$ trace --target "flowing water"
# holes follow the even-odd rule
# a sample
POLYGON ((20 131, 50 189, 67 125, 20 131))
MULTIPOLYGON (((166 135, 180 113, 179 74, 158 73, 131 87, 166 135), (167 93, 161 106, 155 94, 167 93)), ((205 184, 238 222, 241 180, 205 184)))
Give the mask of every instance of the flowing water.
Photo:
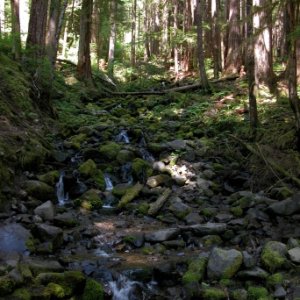
POLYGON ((122 275, 120 275, 118 279, 115 281, 109 282, 109 285, 111 289, 112 293, 112 300, 135 300, 140 299, 134 294, 135 290, 141 285, 138 282, 130 280, 126 276, 122 275))
POLYGON ((126 144, 130 144, 130 141, 126 130, 123 129, 117 136, 116 139, 117 142, 124 142, 126 144))
POLYGON ((65 202, 69 200, 69 196, 68 193, 65 193, 64 184, 64 178, 65 174, 63 170, 60 175, 59 180, 56 184, 56 194, 58 202, 59 205, 61 206, 65 205, 65 202))
POLYGON ((106 191, 112 191, 113 189, 113 184, 110 177, 106 172, 104 175, 104 177, 106 186, 105 190, 106 188, 106 191))

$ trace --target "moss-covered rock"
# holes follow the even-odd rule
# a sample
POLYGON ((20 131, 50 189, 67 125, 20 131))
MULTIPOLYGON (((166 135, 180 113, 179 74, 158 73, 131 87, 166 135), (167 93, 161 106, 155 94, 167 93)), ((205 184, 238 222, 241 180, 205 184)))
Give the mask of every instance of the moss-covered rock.
POLYGON ((45 183, 41 181, 35 180, 29 180, 24 183, 24 188, 28 194, 29 195, 35 198, 42 200, 54 199, 56 198, 55 195, 54 187, 52 187, 45 183))
POLYGON ((60 175, 59 172, 60 171, 54 170, 41 175, 37 176, 38 180, 39 180, 51 186, 54 186, 58 180, 60 175))
POLYGON ((121 197, 126 194, 126 191, 131 187, 127 184, 119 184, 115 186, 114 187, 112 191, 113 195, 119 197, 121 197))
POLYGON ((107 159, 113 160, 116 159, 116 158, 118 154, 121 149, 121 146, 118 144, 114 142, 110 142, 106 144, 101 146, 99 150, 101 155, 107 159))
POLYGON ((145 215, 147 214, 150 207, 149 203, 145 202, 141 202, 138 206, 138 208, 137 208, 139 213, 145 215))
POLYGON ((146 179, 152 175, 153 171, 152 167, 151 167, 150 163, 140 158, 137 158, 133 160, 132 164, 132 168, 133 174, 135 177, 143 182, 147 180, 146 179))
POLYGON ((267 242, 262 251, 261 258, 261 260, 265 267, 269 269, 272 272, 284 266, 287 260, 286 256, 287 254, 287 248, 285 244, 275 241, 269 241, 271 242, 267 242))
POLYGON ((122 208, 124 207, 135 198, 138 196, 141 191, 143 187, 143 185, 138 182, 133 186, 128 189, 127 190, 124 196, 123 196, 118 204, 118 208, 122 208))
POLYGON ((220 300, 227 299, 227 293, 223 290, 219 288, 211 287, 210 288, 206 288, 202 291, 202 295, 203 299, 208 300, 220 300))
POLYGON ((267 289, 263 287, 257 286, 250 286, 248 289, 248 300, 267 300, 271 298, 268 298, 269 294, 267 289))
POLYGON ((100 191, 95 189, 91 189, 86 192, 80 197, 76 199, 75 198, 74 204, 77 206, 79 206, 87 210, 90 210, 99 209, 102 207, 103 203, 102 199, 100 195, 100 191))
POLYGON ((209 247, 219 245, 221 245, 223 241, 222 240, 220 237, 221 236, 215 235, 208 235, 206 236, 205 236, 201 239, 203 243, 204 246, 209 247))
POLYGON ((0 295, 4 296, 12 293, 16 285, 15 281, 10 277, 6 275, 7 276, 1 276, 0 279, 0 295))
POLYGON ((66 297, 65 288, 59 284, 53 283, 52 282, 47 285, 47 291, 51 296, 52 297, 56 299, 62 299, 66 297))
POLYGON ((243 214, 243 209, 239 206, 235 206, 237 207, 232 207, 230 210, 231 213, 236 217, 241 217, 243 214))
POLYGON ((123 149, 125 150, 120 150, 116 158, 119 164, 123 165, 124 164, 128 162, 131 162, 135 157, 134 153, 132 151, 128 150, 123 149))
POLYGON ((80 134, 72 136, 68 140, 64 142, 64 146, 68 148, 72 148, 78 150, 80 149, 83 142, 86 141, 87 137, 84 133, 80 133, 80 134))
POLYGON ((92 177, 92 178, 96 184, 99 189, 104 190, 106 185, 105 182, 105 178, 103 172, 101 170, 97 170, 96 174, 92 177))
POLYGON ((244 289, 239 289, 232 291, 231 296, 233 300, 247 300, 248 294, 246 290, 244 289))
POLYGON ((15 290, 11 296, 13 299, 18 300, 31 300, 31 294, 29 290, 25 288, 20 288, 16 290, 15 290))
POLYGON ((283 283, 284 279, 283 275, 281 274, 283 273, 277 273, 270 275, 267 279, 267 284, 270 286, 275 286, 283 283))
POLYGON ((95 176, 97 173, 97 166, 95 162, 91 159, 89 159, 80 165, 78 169, 80 174, 86 178, 95 176))
POLYGON ((98 282, 94 280, 89 278, 90 279, 87 279, 84 291, 82 296, 82 300, 103 300, 104 298, 104 291, 102 285, 98 282))
POLYGON ((188 269, 186 273, 183 275, 182 280, 183 284, 186 285, 187 285, 193 282, 200 282, 203 278, 206 269, 207 263, 207 258, 203 257, 199 257, 201 258, 198 258, 189 263, 188 269))

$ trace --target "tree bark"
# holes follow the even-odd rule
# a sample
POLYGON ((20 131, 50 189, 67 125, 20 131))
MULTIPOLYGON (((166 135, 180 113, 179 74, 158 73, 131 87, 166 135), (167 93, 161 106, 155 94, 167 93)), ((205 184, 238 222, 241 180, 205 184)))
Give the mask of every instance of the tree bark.
POLYGON ((173 37, 174 41, 174 70, 176 78, 176 80, 177 80, 179 72, 179 53, 178 44, 176 40, 177 36, 178 26, 178 0, 174 0, 174 33, 173 37))
POLYGON ((32 0, 30 12, 30 16, 26 46, 26 49, 30 51, 31 57, 36 58, 42 57, 45 53, 46 28, 47 24, 48 0, 32 0))
POLYGON ((132 9, 132 15, 131 32, 131 37, 132 35, 131 44, 131 65, 133 68, 136 64, 136 16, 137 4, 137 0, 133 0, 132 9))
POLYGON ((255 40, 254 52, 255 66, 255 81, 258 88, 260 84, 261 85, 266 85, 272 90, 273 79, 272 58, 272 37, 271 20, 272 10, 269 3, 269 0, 253 0, 254 8, 256 12, 253 19, 254 30, 255 40))
POLYGON ((241 37, 239 21, 240 11, 240 5, 239 7, 240 1, 238 0, 229 0, 229 20, 228 18, 229 26, 228 38, 227 49, 227 53, 225 61, 225 73, 230 74, 239 73, 242 65, 242 58, 241 37))
POLYGON ((212 20, 211 18, 212 24, 211 23, 212 31, 211 29, 212 34, 213 48, 213 53, 214 73, 214 77, 216 80, 219 76, 219 72, 221 71, 221 60, 220 62, 221 56, 220 52, 221 50, 221 42, 220 31, 219 18, 220 0, 211 0, 211 10, 212 20))
POLYGON ((1 1, 0 2, 0 37, 2 37, 4 33, 5 29, 5 2, 3 0, 1 1))
POLYGON ((12 20, 12 33, 13 43, 12 52, 16 60, 19 60, 21 56, 21 41, 20 24, 19 5, 19 0, 11 0, 12 20))
POLYGON ((204 1, 206 0, 198 0, 197 7, 196 5, 197 14, 196 12, 197 20, 197 37, 198 57, 199 71, 200 75, 200 79, 203 89, 207 91, 210 91, 210 87, 206 73, 205 66, 204 50, 203 43, 203 25, 202 23, 204 7, 204 1))
POLYGON ((79 48, 78 55, 77 74, 80 80, 83 80, 87 82, 92 82, 91 62, 90 53, 91 29, 91 22, 93 6, 93 0, 83 0, 82 3, 80 22, 80 33, 79 48))
POLYGON ((117 5, 117 0, 113 0, 111 1, 110 18, 110 33, 109 42, 108 61, 108 74, 112 77, 113 77, 114 69, 115 49, 116 37, 117 30, 116 19, 117 5))

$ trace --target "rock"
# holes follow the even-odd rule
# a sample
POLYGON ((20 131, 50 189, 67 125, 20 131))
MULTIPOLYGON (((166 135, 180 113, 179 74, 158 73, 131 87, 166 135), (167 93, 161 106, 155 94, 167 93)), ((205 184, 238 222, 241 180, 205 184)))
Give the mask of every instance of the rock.
POLYGON ((192 208, 182 202, 182 200, 178 197, 172 197, 169 201, 172 203, 169 205, 168 210, 172 212, 176 217, 180 219, 184 219, 186 215, 188 215, 192 210, 192 208))
POLYGON ((90 189, 81 196, 74 201, 74 203, 76 206, 80 206, 85 209, 87 210, 91 210, 98 209, 102 208, 103 202, 100 195, 101 193, 102 192, 96 189, 90 189))
POLYGON ((27 248, 28 248, 26 244, 32 237, 32 236, 28 230, 22 226, 23 225, 12 223, 14 224, 9 224, 2 226, 0 226, 0 253, 10 253, 15 251, 19 253, 22 253, 26 252, 27 248))
POLYGON ((153 169, 160 172, 165 172, 167 169, 165 164, 163 164, 165 163, 161 161, 157 161, 153 163, 153 169))
POLYGON ((45 220, 53 220, 55 213, 55 208, 52 202, 50 200, 35 208, 34 213, 39 216, 45 220))
POLYGON ((296 193, 292 198, 289 198, 285 200, 280 201, 270 205, 268 208, 268 212, 274 213, 274 214, 278 215, 289 216, 297 213, 300 212, 300 193, 296 193))
POLYGON ((268 299, 268 291, 265 287, 257 286, 250 286, 248 289, 248 299, 255 300, 264 299, 268 299))
POLYGON ((49 171, 48 173, 37 176, 38 180, 39 180, 51 186, 54 186, 57 181, 58 181, 59 177, 60 176, 59 171, 55 170, 53 171, 49 171))
POLYGON ((280 242, 274 241, 271 241, 267 242, 262 251, 261 258, 262 262, 269 270, 273 272, 273 271, 282 267, 286 262, 287 249, 286 245, 280 242))
POLYGON ((207 258, 205 257, 200 257, 190 262, 188 266, 188 269, 183 276, 182 279, 183 284, 186 285, 190 284, 193 282, 197 283, 201 282, 204 276, 207 264, 207 258))
POLYGON ((165 241, 161 243, 168 249, 177 249, 184 248, 186 244, 184 240, 182 239, 178 240, 175 240, 165 241))
POLYGON ((223 212, 219 213, 215 216, 216 221, 219 222, 223 223, 226 222, 230 221, 233 217, 233 215, 228 213, 221 213, 223 212))
POLYGON ((245 270, 241 271, 237 273, 237 277, 245 279, 261 280, 266 279, 269 275, 270 274, 261 268, 259 267, 254 267, 253 269, 245 270))
POLYGON ((293 248, 288 251, 288 252, 290 259, 292 262, 300 264, 300 247, 295 247, 297 248, 293 248))
POLYGON ((242 251, 243 257, 243 263, 246 268, 253 268, 256 264, 256 259, 246 251, 242 251))
POLYGON ((50 272, 63 272, 64 269, 58 261, 49 259, 45 260, 45 259, 29 257, 26 257, 26 259, 24 259, 24 264, 28 265, 30 269, 34 275, 37 275, 41 273, 50 272))
POLYGON ((129 150, 123 149, 124 150, 120 150, 116 158, 119 163, 120 164, 122 165, 132 161, 135 157, 134 153, 133 152, 129 150))
POLYGON ((209 279, 229 279, 233 277, 237 272, 242 264, 243 257, 241 252, 234 249, 228 250, 224 250, 220 248, 214 248, 211 253, 208 261, 207 272, 209 279))
POLYGON ((33 230, 35 234, 40 240, 44 242, 48 242, 51 241, 53 245, 53 248, 56 249, 60 247, 62 245, 63 241, 63 232, 60 228, 53 226, 45 224, 38 224, 34 230, 33 230))
POLYGON ((16 285, 15 281, 9 276, 7 275, 5 276, 1 276, 0 279, 0 296, 4 296, 12 293, 16 285))
POLYGON ((88 278, 83 292, 82 300, 100 300, 104 299, 104 291, 103 287, 100 283, 93 279, 88 278))
POLYGON ((172 178, 168 175, 164 174, 160 174, 158 175, 152 176, 148 178, 146 183, 149 187, 154 188, 161 185, 165 185, 169 186, 172 180, 172 178))
POLYGON ((123 241, 133 245, 134 247, 139 248, 143 246, 144 242, 144 233, 140 232, 137 232, 123 238, 123 241))
POLYGON ((187 144, 185 140, 181 140, 177 139, 178 140, 174 140, 166 143, 168 147, 169 147, 174 150, 185 150, 187 146, 187 144))
POLYGON ((151 176, 153 172, 153 170, 150 163, 140 158, 137 158, 133 160, 132 165, 132 172, 135 177, 136 178, 142 182, 144 182, 148 179, 147 178, 151 176))
POLYGON ((45 183, 41 181, 35 180, 29 180, 24 183, 24 188, 25 190, 28 194, 29 195, 40 200, 55 199, 55 195, 54 188, 45 183))
POLYGON ((221 236, 215 235, 208 235, 201 238, 201 241, 205 247, 210 247, 214 246, 221 245, 223 241, 222 240, 220 237, 221 236))
POLYGON ((79 150, 82 144, 86 141, 87 137, 86 134, 81 133, 73 136, 68 139, 69 140, 64 141, 64 146, 67 148, 73 148, 77 150, 79 150))
POLYGON ((143 185, 138 182, 134 186, 127 189, 125 195, 123 195, 119 203, 118 202, 118 207, 121 208, 125 207, 126 205, 139 195, 139 194, 142 190, 143 189, 143 185))
POLYGON ((145 241, 150 242, 162 242, 176 238, 180 233, 180 229, 176 228, 172 228, 168 229, 164 229, 156 231, 149 232, 145 233, 145 241))
MULTIPOLYGON (((274 298, 279 299, 287 299, 285 298, 287 294, 287 293, 285 289, 284 289, 282 285, 278 285, 278 287, 277 285, 273 294, 274 298)), ((298 298, 294 298, 292 299, 296 299, 298 298)))
POLYGON ((190 212, 189 214, 185 216, 184 220, 187 225, 190 225, 202 223, 204 220, 204 218, 203 217, 198 214, 200 213, 194 212, 190 212))
POLYGON ((56 215, 54 219, 53 218, 53 222, 56 226, 61 227, 65 227, 70 228, 74 227, 78 225, 78 221, 77 220, 73 214, 69 212, 65 212, 67 213, 64 213, 56 215))
POLYGON ((228 299, 228 296, 226 291, 220 288, 211 287, 207 287, 203 289, 201 294, 202 298, 200 299, 209 300, 215 299, 220 300, 224 300, 228 299))
POLYGON ((248 294, 246 290, 244 289, 237 289, 233 291, 232 291, 231 295, 233 300, 245 300, 249 299, 247 297, 248 294))
POLYGON ((112 160, 116 159, 116 158, 118 154, 121 149, 121 146, 118 144, 114 142, 109 142, 104 145, 101 146, 99 150, 101 155, 106 159, 112 160))
POLYGON ((89 159, 80 165, 78 169, 81 175, 87 178, 89 177, 93 177, 97 172, 97 166, 95 162, 91 159, 89 159))
POLYGON ((209 223, 201 224, 197 224, 189 226, 183 227, 183 229, 191 230, 195 234, 200 236, 209 235, 220 234, 226 231, 227 229, 227 225, 224 223, 213 223, 207 222, 209 223))

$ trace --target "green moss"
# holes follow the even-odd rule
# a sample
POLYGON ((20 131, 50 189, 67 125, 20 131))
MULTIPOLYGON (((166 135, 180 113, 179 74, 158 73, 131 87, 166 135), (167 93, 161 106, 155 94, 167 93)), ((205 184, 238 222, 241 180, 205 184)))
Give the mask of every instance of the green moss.
POLYGON ((286 262, 286 257, 277 251, 270 248, 267 243, 262 252, 261 259, 264 265, 272 272, 282 267, 286 262))
POLYGON ((40 181, 44 182, 49 185, 54 186, 57 181, 58 181, 60 175, 59 172, 60 171, 54 170, 49 172, 48 173, 37 176, 37 177, 40 181))
POLYGON ((35 180, 29 180, 24 183, 24 188, 28 194, 29 195, 33 197, 41 200, 50 199, 54 199, 55 197, 54 188, 50 186, 43 182, 35 180))
POLYGON ((91 159, 89 159, 80 165, 78 171, 79 169, 80 174, 85 177, 91 177, 96 176, 97 172, 97 166, 95 162, 91 159))
POLYGON ((32 272, 31 271, 28 265, 26 264, 20 263, 19 266, 19 270, 22 276, 26 282, 30 282, 33 278, 32 272))
POLYGON ((284 279, 283 275, 280 273, 276 273, 271 275, 267 278, 267 284, 273 286, 277 286, 275 285, 281 284, 283 283, 284 279))
POLYGON ((123 237, 123 242, 131 244, 133 244, 135 240, 135 237, 131 236, 127 236, 123 237))
POLYGON ((202 293, 203 299, 208 300, 218 300, 227 299, 227 294, 224 290, 217 288, 215 288, 211 287, 213 288, 208 288, 204 289, 202 293))
POLYGON ((220 236, 216 235, 206 235, 208 236, 204 236, 202 239, 204 246, 209 247, 214 245, 218 245, 222 244, 222 238, 221 240, 220 236))
POLYGON ((123 197, 121 196, 125 195, 126 192, 129 188, 130 187, 126 184, 120 184, 116 186, 115 186, 112 191, 113 195, 117 196, 118 197, 123 197))
POLYGON ((84 133, 80 133, 80 134, 71 137, 66 141, 64 143, 64 145, 69 148, 73 148, 78 150, 80 149, 83 142, 86 141, 87 137, 84 133))
POLYGON ((1 276, 0 279, 0 295, 7 295, 12 293, 14 289, 15 285, 15 283, 13 279, 7 276, 1 276))
POLYGON ((242 289, 239 289, 232 291, 231 295, 233 300, 247 300, 248 294, 246 290, 242 289))
POLYGON ((183 275, 182 280, 185 285, 189 284, 193 282, 200 282, 203 278, 206 268, 207 262, 207 258, 202 257, 194 260, 189 264, 187 272, 183 275))
POLYGON ((16 300, 31 300, 31 295, 29 291, 25 288, 21 288, 16 290, 15 290, 12 295, 12 298, 16 300))
POLYGON ((146 246, 142 248, 142 253, 145 255, 150 255, 154 253, 154 251, 153 247, 149 246, 146 246))
POLYGON ((208 217, 212 217, 216 214, 216 210, 213 208, 205 208, 199 213, 202 214, 204 216, 210 218, 208 217))
POLYGON ((99 189, 104 190, 106 185, 105 184, 105 178, 103 172, 101 170, 97 170, 96 174, 92 177, 95 182, 97 185, 99 189))
POLYGON ((143 185, 138 182, 138 183, 128 189, 127 190, 124 196, 123 196, 118 204, 118 207, 121 208, 125 207, 125 206, 135 198, 138 196, 141 191, 143 187, 143 185))
POLYGON ((91 189, 86 192, 80 197, 76 199, 75 199, 74 203, 76 206, 80 206, 85 209, 90 210, 99 209, 102 207, 103 203, 103 202, 100 196, 100 191, 99 191, 95 189, 91 189))
POLYGON ((121 146, 118 144, 114 142, 110 142, 106 144, 101 146, 99 150, 101 155, 102 155, 106 158, 112 160, 116 159, 116 158, 118 154, 121 149, 121 146))
POLYGON ((153 171, 153 170, 150 164, 146 161, 140 158, 135 158, 132 163, 132 167, 133 175, 137 178, 143 181, 147 179, 148 177, 152 175, 153 171))
POLYGON ((243 214, 243 209, 241 207, 237 206, 238 207, 232 207, 230 210, 231 213, 236 217, 241 217, 243 214))
POLYGON ((141 214, 145 215, 147 214, 150 207, 149 203, 145 202, 143 202, 139 204, 138 208, 138 212, 141 214))
POLYGON ((61 299, 65 298, 65 288, 62 286, 58 284, 54 283, 49 283, 47 286, 47 291, 50 295, 56 299, 61 299))
POLYGON ((87 279, 85 288, 83 293, 82 300, 103 300, 104 298, 104 291, 102 285, 96 281, 92 279, 87 279))
POLYGON ((248 300, 264 300, 268 299, 268 292, 266 288, 257 286, 252 286, 248 288, 248 300))
POLYGON ((32 237, 31 237, 27 239, 25 243, 25 244, 27 248, 31 253, 35 253, 36 251, 37 241, 32 237))

